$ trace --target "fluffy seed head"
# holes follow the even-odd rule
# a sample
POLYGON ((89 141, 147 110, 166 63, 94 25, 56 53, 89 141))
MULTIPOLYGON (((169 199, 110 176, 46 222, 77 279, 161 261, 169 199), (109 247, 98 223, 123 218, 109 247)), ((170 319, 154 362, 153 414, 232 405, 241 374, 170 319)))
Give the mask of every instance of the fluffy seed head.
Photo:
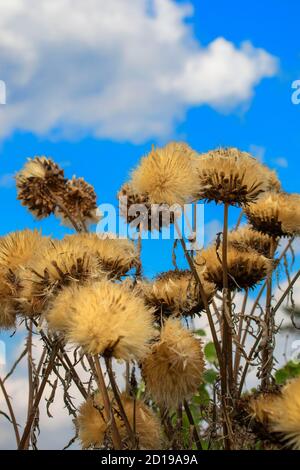
POLYGON ((23 278, 22 287, 20 295, 21 299, 22 310, 25 315, 31 315, 40 314, 47 305, 50 299, 60 290, 64 287, 72 283, 84 283, 89 280, 101 278, 105 275, 95 255, 86 248, 81 246, 70 237, 67 237, 60 241, 54 241, 36 254, 27 265, 23 278))
POLYGON ((62 331, 68 341, 80 346, 88 353, 95 354, 111 355, 118 359, 130 360, 134 358, 139 360, 146 354, 150 340, 154 337, 152 311, 146 307, 142 299, 120 284, 116 284, 105 280, 81 286, 74 285, 64 289, 54 300, 48 313, 47 317, 50 328, 62 331))
POLYGON ((134 244, 131 240, 127 239, 109 238, 110 237, 102 238, 97 234, 89 233, 91 234, 81 233, 76 235, 67 236, 65 240, 83 252, 86 252, 97 260, 102 271, 110 278, 119 278, 126 274, 130 269, 140 267, 140 262, 138 253, 134 244))
POLYGON ((16 182, 18 193, 18 198, 24 206, 25 206, 39 219, 47 217, 55 211, 56 203, 53 196, 58 196, 64 193, 65 183, 64 172, 54 161, 44 156, 31 158, 28 161, 24 167, 16 176, 16 182))
POLYGON ((171 206, 174 204, 182 205, 194 198, 198 185, 197 175, 195 171, 195 154, 186 144, 172 142, 162 148, 153 148, 149 154, 143 157, 139 165, 132 175, 132 183, 133 191, 139 194, 146 194, 150 203, 167 204, 171 206))
POLYGON ((38 231, 26 230, 12 233, 4 237, 0 238, 0 295, 1 299, 0 312, 0 328, 12 328, 15 324, 15 319, 19 309, 18 298, 20 292, 21 284, 24 273, 24 269, 34 254, 39 251, 49 243, 48 238, 41 236, 38 231))
MULTIPOLYGON (((145 297, 146 303, 155 309, 155 311, 158 316, 162 315, 166 317, 171 316, 187 316, 199 313, 205 308, 198 291, 197 285, 191 272, 187 270, 172 270, 161 274, 152 282, 141 284, 141 289, 145 297)), ((209 303, 211 301, 216 289, 214 284, 202 279, 203 286, 209 303)))
MULTIPOLYGON (((120 397, 131 428, 135 422, 136 433, 139 449, 148 450, 159 450, 161 447, 161 439, 162 433, 159 421, 149 407, 140 400, 135 400, 123 393, 120 397), (134 418, 134 408, 135 410, 135 421, 134 418)), ((92 447, 101 448, 104 444, 105 440, 110 438, 110 426, 105 422, 103 400, 98 392, 93 397, 89 397, 86 402, 81 405, 77 419, 78 435, 84 449, 92 447)), ((116 424, 122 441, 124 445, 130 448, 130 442, 127 435, 126 428, 121 418, 118 410, 116 404, 112 401, 112 411, 114 414, 116 424)))
POLYGON ((272 241, 270 236, 257 231, 253 229, 249 226, 243 226, 238 229, 233 231, 229 233, 228 237, 228 241, 229 245, 235 248, 240 251, 251 251, 253 250, 266 257, 270 257, 271 249, 271 243, 272 241))
POLYGON ((283 387, 280 398, 276 401, 271 418, 271 425, 270 427, 272 431, 280 433, 289 446, 296 450, 300 450, 300 378, 296 378, 283 387))
POLYGON ((204 362, 201 342, 194 337, 192 333, 182 327, 179 320, 169 318, 165 323, 162 329, 159 341, 152 345, 151 351, 145 359, 142 365, 142 374, 145 381, 147 391, 157 403, 168 408, 175 408, 181 402, 196 393, 201 383, 204 369, 204 362))
POLYGON ((262 394, 254 398, 250 402, 250 412, 253 417, 267 426, 270 431, 279 433, 287 444, 295 450, 300 450, 300 378, 296 378, 289 382, 282 388, 278 394, 273 393, 267 394, 262 394))
POLYGON ((199 177, 199 197, 208 201, 222 202, 238 206, 248 203, 255 200, 265 191, 269 188, 271 178, 273 181, 276 175, 268 170, 249 154, 234 148, 221 149, 221 148, 199 156, 196 164, 199 177))
POLYGON ((245 210, 249 222, 253 227, 255 229, 266 234, 277 237, 285 237, 300 234, 300 195, 296 194, 291 194, 271 192, 267 193, 255 203, 249 205, 245 210))
MULTIPOLYGON (((83 223, 87 226, 99 222, 100 216, 97 212, 97 197, 93 186, 88 183, 82 178, 78 178, 74 177, 66 182, 65 190, 63 196, 63 200, 64 206, 78 224, 83 223)), ((70 223, 69 219, 66 217, 66 213, 58 206, 55 213, 63 220, 64 224, 69 225, 70 223)))
POLYGON ((251 398, 248 404, 249 411, 252 418, 264 425, 268 425, 272 416, 277 405, 276 405, 280 396, 280 395, 273 393, 262 393, 257 396, 251 398))
MULTIPOLYGON (((247 288, 252 288, 266 277, 271 267, 271 261, 263 256, 253 251, 241 251, 229 245, 227 254, 228 278, 229 289, 234 290, 239 290, 247 288)), ((217 251, 216 246, 211 246, 206 249, 198 253, 196 257, 196 264, 197 268, 203 275, 206 280, 215 284, 219 290, 223 290, 223 277, 222 254, 222 245, 217 251)))

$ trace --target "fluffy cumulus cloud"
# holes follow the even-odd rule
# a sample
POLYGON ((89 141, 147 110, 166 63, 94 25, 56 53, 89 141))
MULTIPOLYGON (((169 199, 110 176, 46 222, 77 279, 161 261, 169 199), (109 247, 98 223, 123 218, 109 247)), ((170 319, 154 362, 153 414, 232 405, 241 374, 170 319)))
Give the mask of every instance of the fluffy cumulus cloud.
POLYGON ((177 4, 174 0, 54 0, 5 0, 0 4, 0 63, 1 79, 7 83, 7 105, 0 108, 1 127, 0 132, 5 136, 17 129, 42 134, 62 135, 66 137, 80 136, 88 133, 98 137, 138 142, 149 138, 166 136, 171 133, 175 123, 182 120, 187 109, 192 106, 209 105, 216 109, 229 110, 250 100, 253 95, 255 86, 265 77, 272 77, 277 71, 277 60, 263 49, 256 48, 248 41, 238 47, 221 36, 205 47, 201 46, 186 18, 193 15, 191 4, 177 4))

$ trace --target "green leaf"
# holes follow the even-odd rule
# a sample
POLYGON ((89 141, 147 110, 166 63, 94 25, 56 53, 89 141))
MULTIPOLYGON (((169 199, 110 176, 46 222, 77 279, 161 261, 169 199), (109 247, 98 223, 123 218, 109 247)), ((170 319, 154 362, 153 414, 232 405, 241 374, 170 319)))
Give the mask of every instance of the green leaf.
POLYGON ((278 384, 283 384, 287 381, 293 378, 300 376, 300 363, 297 363, 293 361, 289 361, 285 366, 280 369, 277 370, 275 374, 275 379, 278 384))
POLYGON ((197 398, 198 403, 203 406, 207 406, 208 405, 210 401, 210 397, 208 392, 206 389, 205 384, 202 384, 199 389, 199 394, 197 398))
POLYGON ((218 373, 213 369, 209 369, 204 372, 203 377, 205 382, 211 385, 214 384, 218 376, 218 373))
POLYGON ((208 362, 213 363, 217 362, 217 356, 214 344, 212 342, 208 342, 210 343, 207 343, 204 349, 205 358, 206 358, 208 362))
POLYGON ((205 330, 201 329, 197 329, 199 330, 195 330, 194 333, 199 336, 203 337, 207 335, 206 334, 205 330))

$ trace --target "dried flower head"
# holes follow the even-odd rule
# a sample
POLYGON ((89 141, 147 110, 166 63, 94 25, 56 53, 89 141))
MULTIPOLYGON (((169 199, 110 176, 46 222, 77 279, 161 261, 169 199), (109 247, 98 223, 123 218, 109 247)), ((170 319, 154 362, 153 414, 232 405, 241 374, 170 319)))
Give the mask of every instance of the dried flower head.
MULTIPOLYGON (((239 290, 247 288, 252 288, 266 277, 271 267, 271 261, 263 256, 253 251, 241 251, 229 245, 227 254, 228 276, 228 281, 229 289, 234 290, 239 290)), ((217 249, 216 246, 211 246, 206 249, 198 253, 195 260, 198 269, 206 280, 215 284, 219 290, 223 290, 223 276, 222 253, 222 246, 217 249)))
POLYGON ((127 239, 112 238, 108 236, 104 238, 99 234, 89 233, 91 234, 81 233, 74 235, 66 236, 65 239, 71 246, 75 245, 84 252, 87 252, 91 256, 98 260, 99 265, 101 269, 109 278, 119 278, 126 274, 131 269, 140 267, 140 259, 136 248, 134 244, 131 240, 127 239))
POLYGON ((36 254, 27 265, 23 278, 20 301, 24 315, 31 315, 40 314, 44 309, 51 298, 62 288, 72 283, 83 283, 89 280, 97 279, 105 275, 93 251, 91 253, 87 247, 83 247, 71 237, 67 237, 60 241, 54 241, 36 254))
POLYGON ((270 428, 273 432, 277 432, 283 435, 283 437, 289 446, 296 450, 300 450, 300 378, 296 378, 285 385, 282 390, 280 398, 275 402, 271 416, 271 423, 270 428))
POLYGON ((266 257, 270 257, 271 251, 272 240, 270 236, 266 234, 257 231, 253 229, 249 226, 244 226, 232 231, 228 235, 228 241, 229 245, 235 248, 240 251, 249 251, 253 250, 266 257))
POLYGON ((74 285, 64 289, 54 300, 48 313, 47 318, 50 328, 64 333, 67 340, 82 347, 87 353, 109 355, 119 359, 129 360, 133 358, 140 359, 146 354, 150 340, 154 337, 152 310, 146 307, 142 299, 124 286, 105 280, 81 286, 74 285))
POLYGON ((57 206, 56 213, 63 221, 65 225, 70 225, 70 221, 66 214, 67 211, 77 223, 87 226, 96 223, 100 220, 100 215, 97 210, 97 197, 93 186, 88 183, 82 178, 77 178, 73 175, 73 179, 67 180, 63 197, 63 204, 66 211, 57 206))
POLYGON ((273 393, 260 393, 259 395, 251 397, 248 404, 249 412, 251 417, 264 425, 268 425, 276 407, 278 399, 280 395, 273 393))
POLYGON ((152 345, 151 351, 142 363, 142 374, 145 381, 147 391, 159 405, 169 408, 176 407, 181 402, 196 393, 201 383, 204 369, 204 362, 201 342, 195 338, 193 334, 184 328, 177 319, 169 318, 165 323, 162 329, 159 341, 152 345))
POLYGON ((54 213, 57 203, 57 197, 64 193, 66 180, 65 180, 63 170, 52 160, 44 156, 31 158, 28 161, 24 167, 16 176, 16 182, 18 193, 18 198, 24 206, 25 206, 39 219, 45 218, 54 213))
MULTIPOLYGON (((135 400, 123 393, 121 399, 125 413, 132 428, 135 421, 136 435, 139 449, 148 450, 159 450, 161 447, 161 439, 162 433, 159 421, 155 415, 147 405, 140 400, 135 400)), ((92 447, 101 448, 104 444, 105 440, 110 438, 110 429, 105 420, 103 402, 100 394, 96 393, 93 397, 88 398, 86 402, 81 405, 77 419, 77 423, 79 435, 83 448, 88 448, 92 447)), ((112 409, 116 423, 122 442, 130 449, 130 442, 128 438, 126 429, 116 405, 112 403, 112 409)))
POLYGON ((224 149, 220 148, 199 156, 197 160, 197 170, 199 177, 199 197, 208 201, 222 202, 238 206, 254 201, 265 191, 269 188, 270 178, 274 179, 274 175, 249 154, 241 151, 235 148, 228 148, 224 149))
POLYGON ((285 442, 291 447, 296 450, 300 450, 300 378, 296 378, 287 383, 278 393, 261 394, 250 401, 250 412, 253 417, 260 422, 266 425, 271 432, 275 432, 280 434, 285 442))
POLYGON ((19 309, 18 300, 24 269, 34 254, 40 250, 49 243, 48 238, 41 236, 38 231, 26 230, 12 233, 0 239, 0 295, 1 299, 0 312, 0 328, 12 328, 15 324, 15 319, 19 309))
MULTIPOLYGON (((141 284, 141 289, 144 295, 147 304, 154 308, 157 315, 162 315, 166 317, 171 315, 176 316, 187 316, 199 313, 205 308, 200 296, 198 287, 192 274, 189 270, 180 270, 176 269, 161 274, 152 282, 141 284)), ((202 279, 204 289, 208 302, 210 302, 216 290, 214 284, 202 279)))
POLYGON ((300 234, 300 196, 297 194, 291 194, 271 192, 267 193, 255 203, 250 204, 244 209, 249 222, 256 230, 274 237, 285 237, 300 234))
POLYGON ((138 193, 134 191, 131 183, 125 183, 121 188, 118 194, 118 197, 121 216, 125 219, 128 224, 132 224, 133 227, 137 227, 141 231, 151 231, 156 230, 160 231, 164 227, 168 227, 173 223, 175 218, 177 215, 177 211, 170 210, 169 206, 165 204, 151 204, 147 195, 146 194, 138 193))
POLYGON ((133 191, 139 194, 147 195, 150 203, 167 204, 171 206, 174 204, 182 205, 194 198, 197 191, 198 185, 197 175, 195 171, 195 154, 186 144, 172 142, 162 148, 153 148, 149 154, 142 158, 140 165, 133 171, 131 184, 132 182, 133 191))

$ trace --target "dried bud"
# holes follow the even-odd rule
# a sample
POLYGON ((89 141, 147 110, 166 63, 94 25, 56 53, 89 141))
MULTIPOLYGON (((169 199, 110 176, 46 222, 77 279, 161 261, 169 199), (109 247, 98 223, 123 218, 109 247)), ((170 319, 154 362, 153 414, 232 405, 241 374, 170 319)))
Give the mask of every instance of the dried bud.
MULTIPOLYGON (((99 219, 99 215, 97 215, 97 205, 96 201, 97 197, 93 186, 89 184, 82 178, 76 178, 74 175, 72 179, 68 180, 64 189, 63 200, 64 207, 76 222, 87 224, 97 223, 99 219)), ((66 214, 59 206, 56 211, 56 214, 62 218, 63 222, 69 224, 66 214)))
POLYGON ((52 160, 43 156, 29 159, 25 166, 16 176, 16 183, 18 191, 18 199, 39 219, 45 218, 54 213, 56 206, 56 198, 60 193, 64 191, 65 185, 64 171, 52 160))

